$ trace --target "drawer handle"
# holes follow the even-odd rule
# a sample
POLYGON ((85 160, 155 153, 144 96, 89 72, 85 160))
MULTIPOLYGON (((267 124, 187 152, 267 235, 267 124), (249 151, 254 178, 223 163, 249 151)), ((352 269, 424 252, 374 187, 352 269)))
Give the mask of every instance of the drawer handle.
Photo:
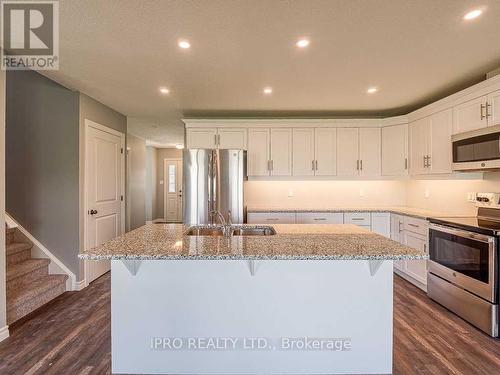
POLYGON ((351 220, 356 221, 361 221, 366 219, 364 218, 351 218, 351 220))
POLYGON ((314 218, 315 221, 324 221, 327 219, 325 218, 314 218))
POLYGON ((266 218, 267 221, 276 221, 280 219, 277 218, 266 218))
POLYGON ((415 224, 409 223, 408 224, 408 225, 416 228, 419 228, 420 226, 415 224))

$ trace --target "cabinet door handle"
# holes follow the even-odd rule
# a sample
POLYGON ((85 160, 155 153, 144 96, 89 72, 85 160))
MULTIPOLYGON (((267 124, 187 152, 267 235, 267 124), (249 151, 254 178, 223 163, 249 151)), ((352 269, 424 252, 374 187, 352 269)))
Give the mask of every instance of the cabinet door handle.
POLYGON ((275 160, 271 159, 271 171, 275 170, 274 169, 274 161, 275 160))
POLYGON ((357 160, 357 163, 356 168, 359 172, 359 160, 357 160))
POLYGON ((315 169, 315 162, 316 161, 312 160, 312 171, 316 170, 315 169))
POLYGON ((398 222, 399 230, 399 232, 402 232, 402 222, 398 222))
POLYGON ((408 168, 408 158, 405 158, 404 167, 405 170, 409 169, 408 168))
POLYGON ((318 162, 319 161, 315 160, 315 169, 317 172, 318 168, 318 162))
POLYGON ((490 105, 487 101, 486 103, 486 107, 485 105, 486 113, 486 119, 487 119, 493 115, 489 112, 489 107, 491 107, 491 103, 490 105))
POLYGON ((363 160, 360 160, 360 169, 362 172, 363 168, 363 160))
POLYGON ((485 117, 483 111, 485 109, 485 105, 483 104, 481 104, 480 107, 480 118, 482 121, 485 117))
POLYGON ((426 168, 427 167, 426 162, 426 156, 423 156, 423 167, 426 168))
POLYGON ((431 167, 431 156, 429 155, 427 155, 427 167, 431 167))
POLYGON ((217 141, 218 137, 217 139, 217 134, 215 134, 214 137, 214 145, 217 146, 217 141))
POLYGON ((424 250, 426 254, 427 252, 427 243, 424 243, 424 250))

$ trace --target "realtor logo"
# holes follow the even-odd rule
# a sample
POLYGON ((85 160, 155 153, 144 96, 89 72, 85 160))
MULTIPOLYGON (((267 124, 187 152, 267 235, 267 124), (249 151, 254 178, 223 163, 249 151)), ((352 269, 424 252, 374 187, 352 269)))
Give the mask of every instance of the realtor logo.
POLYGON ((1 1, 1 19, 2 23, 1 32, 1 69, 6 70, 57 70, 59 66, 59 1, 1 1))

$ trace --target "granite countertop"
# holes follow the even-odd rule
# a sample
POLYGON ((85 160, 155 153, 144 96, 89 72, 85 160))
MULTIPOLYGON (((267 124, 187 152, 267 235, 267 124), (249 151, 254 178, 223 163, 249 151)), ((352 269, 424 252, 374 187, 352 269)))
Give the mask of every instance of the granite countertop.
POLYGON ((320 213, 353 212, 386 212, 410 216, 427 220, 431 218, 448 217, 462 217, 465 215, 458 215, 442 212, 432 211, 409 207, 338 207, 324 208, 326 207, 318 208, 311 207, 305 208, 291 208, 271 206, 249 206, 246 211, 250 213, 267 212, 284 212, 307 213, 320 213))
POLYGON ((423 251, 419 251, 354 225, 340 224, 280 224, 272 225, 277 234, 269 236, 186 236, 185 232, 189 226, 178 224, 148 224, 80 254, 78 258, 95 260, 108 259, 161 259, 180 260, 191 259, 238 260, 242 259, 255 260, 385 260, 408 259, 427 259, 428 257, 423 251))

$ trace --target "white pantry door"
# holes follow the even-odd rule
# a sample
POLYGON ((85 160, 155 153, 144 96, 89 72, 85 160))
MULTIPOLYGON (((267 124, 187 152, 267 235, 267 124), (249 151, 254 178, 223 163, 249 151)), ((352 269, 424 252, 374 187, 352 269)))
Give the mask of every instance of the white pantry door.
MULTIPOLYGON (((86 249, 97 246, 123 233, 124 227, 122 212, 122 179, 124 171, 123 155, 124 137, 112 130, 106 131, 104 127, 86 120, 86 171, 85 175, 86 185, 86 249)), ((86 283, 89 283, 110 270, 110 260, 86 261, 86 283)))
POLYGON ((164 164, 164 180, 165 182, 164 187, 165 191, 164 198, 165 205, 164 209, 165 215, 165 220, 169 222, 182 222, 183 211, 182 200, 182 160, 178 159, 165 159, 164 164))

